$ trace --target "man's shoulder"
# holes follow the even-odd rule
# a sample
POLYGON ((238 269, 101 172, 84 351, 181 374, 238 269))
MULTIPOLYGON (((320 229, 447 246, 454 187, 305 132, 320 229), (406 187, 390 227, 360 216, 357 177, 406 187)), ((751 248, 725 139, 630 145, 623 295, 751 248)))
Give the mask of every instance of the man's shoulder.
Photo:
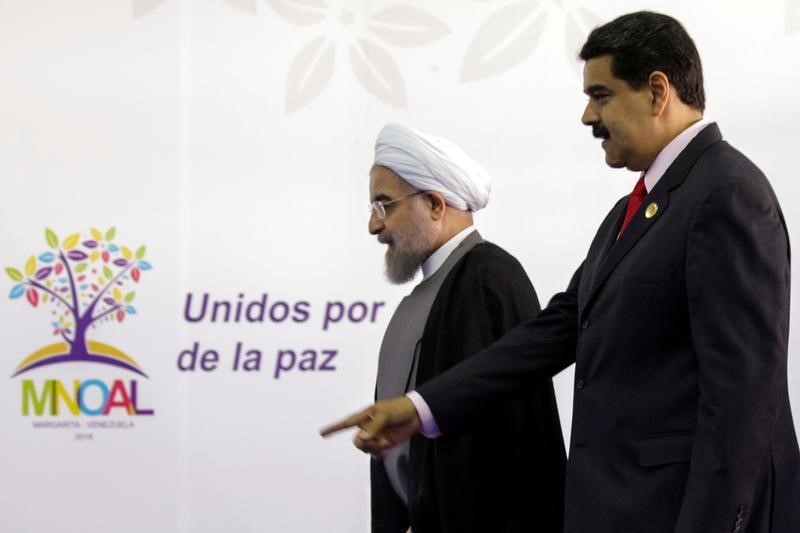
POLYGON ((766 178, 761 171, 749 158, 723 138, 717 123, 711 123, 702 129, 681 153, 678 158, 670 167, 686 165, 685 172, 690 176, 702 175, 702 180, 690 180, 691 186, 709 190, 714 189, 721 185, 727 187, 738 181, 761 181, 766 178))
POLYGON ((488 241, 482 241, 469 250, 464 257, 476 261, 484 261, 488 263, 506 263, 519 265, 519 261, 507 251, 495 243, 488 241))
POLYGON ((524 269, 519 261, 507 251, 498 245, 488 241, 482 241, 469 250, 460 261, 457 269, 463 277, 471 275, 477 276, 508 275, 523 276, 527 277, 524 269))
POLYGON ((711 146, 698 161, 693 170, 697 174, 703 177, 699 180, 692 180, 693 186, 699 192, 701 200, 713 194, 743 194, 774 198, 774 193, 767 177, 756 164, 740 151, 724 140, 711 146))
MULTIPOLYGON (((483 241, 473 246, 453 267, 438 292, 434 308, 440 309, 444 306, 447 316, 454 320, 462 313, 471 313, 490 302, 515 302, 524 309, 529 309, 532 317, 540 308, 532 282, 520 262, 506 250, 488 241, 483 241)), ((432 309, 431 316, 437 315, 432 309)))
POLYGON ((739 150, 724 140, 710 146, 708 150, 704 153, 700 160, 713 161, 719 176, 719 171, 729 174, 740 174, 750 176, 763 176, 762 172, 755 163, 739 150))

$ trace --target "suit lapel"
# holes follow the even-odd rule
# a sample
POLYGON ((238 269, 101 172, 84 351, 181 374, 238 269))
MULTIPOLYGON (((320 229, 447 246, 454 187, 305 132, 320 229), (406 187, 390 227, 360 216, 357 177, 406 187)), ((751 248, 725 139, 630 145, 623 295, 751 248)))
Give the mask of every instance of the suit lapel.
POLYGON ((607 255, 616 242, 616 232, 612 229, 620 227, 627 207, 627 196, 618 201, 609 213, 603 223, 591 247, 584 264, 584 276, 587 278, 581 284, 580 293, 580 302, 586 302, 593 286, 601 265, 607 255))
POLYGON ((672 190, 681 185, 700 156, 709 146, 721 140, 721 135, 717 123, 712 123, 699 132, 689 144, 678 156, 652 190, 645 198, 643 203, 621 236, 614 242, 621 223, 621 216, 617 216, 617 223, 611 226, 611 234, 606 236, 613 243, 608 251, 597 261, 597 268, 592 276, 591 288, 585 302, 584 309, 589 304, 614 269, 649 229, 661 219, 669 206, 669 195, 672 190), (653 204, 658 207, 652 209, 653 204))

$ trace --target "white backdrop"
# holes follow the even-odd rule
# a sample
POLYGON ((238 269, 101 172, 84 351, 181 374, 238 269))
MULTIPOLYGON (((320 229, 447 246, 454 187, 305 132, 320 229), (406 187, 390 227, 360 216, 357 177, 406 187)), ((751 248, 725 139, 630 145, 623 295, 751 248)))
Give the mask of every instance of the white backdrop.
MULTIPOLYGON (((101 231, 96 250, 146 245, 146 261, 153 267, 125 283, 135 288, 134 311, 89 331, 89 339, 110 344, 136 360, 148 377, 105 365, 75 362, 43 366, 13 377, 17 365, 36 350, 61 340, 52 323, 53 302, 12 296, 18 284, 7 272, 0 283, 0 321, 3 339, 0 416, 0 532, 368 532, 368 458, 352 449, 347 435, 323 441, 317 428, 367 403, 372 397, 378 345, 391 311, 410 286, 392 287, 383 279, 383 250, 366 231, 367 177, 375 134, 385 122, 396 121, 455 140, 495 177, 491 205, 476 217, 481 232, 519 257, 544 303, 565 285, 612 202, 632 189, 634 174, 605 167, 599 143, 579 121, 585 103, 576 53, 591 26, 625 12, 644 8, 665 11, 685 23, 704 60, 709 119, 717 120, 726 138, 755 161, 772 180, 793 236, 800 230, 796 162, 800 138, 800 0, 738 1, 505 0, 426 2, 419 0, 131 0, 1 1, 0 5, 0 178, 2 185, 0 265, 26 276, 28 258, 35 255, 34 279, 47 265, 41 254, 68 250, 70 234, 92 241, 92 227, 101 231), (137 381, 137 409, 156 412, 134 416, 118 407, 105 416, 72 415, 65 405, 53 416, 46 401, 41 415, 23 415, 25 379, 43 396, 47 380, 59 380, 67 390, 90 379, 137 381), (203 295, 233 304, 229 321, 200 316, 203 295), (179 354, 197 344, 200 354, 216 350, 205 358, 206 369, 179 370, 179 354), (46 227, 58 237, 55 249, 45 240, 46 227), (243 347, 237 371, 233 368, 237 342, 243 347), (266 293, 264 319, 255 316, 266 293), (237 301, 244 309, 235 321, 237 301)), ((792 319, 789 377, 796 424, 800 419, 800 356, 797 312, 792 319)), ((569 438, 573 373, 569 368, 555 379, 565 436, 569 438)), ((101 276, 104 259, 85 262, 101 276)), ((99 389, 83 398, 96 406, 99 389)))

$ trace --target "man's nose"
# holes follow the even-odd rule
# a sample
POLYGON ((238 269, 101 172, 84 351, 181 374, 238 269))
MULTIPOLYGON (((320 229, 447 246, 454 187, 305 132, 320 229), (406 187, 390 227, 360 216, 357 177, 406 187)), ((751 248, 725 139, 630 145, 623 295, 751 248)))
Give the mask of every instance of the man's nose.
POLYGON ((581 118, 581 122, 585 125, 591 125, 599 122, 599 117, 592 103, 593 102, 588 102, 584 110, 583 114, 581 118))
POLYGON ((380 233, 384 228, 383 222, 377 215, 374 211, 371 211, 368 223, 368 232, 373 235, 380 233))

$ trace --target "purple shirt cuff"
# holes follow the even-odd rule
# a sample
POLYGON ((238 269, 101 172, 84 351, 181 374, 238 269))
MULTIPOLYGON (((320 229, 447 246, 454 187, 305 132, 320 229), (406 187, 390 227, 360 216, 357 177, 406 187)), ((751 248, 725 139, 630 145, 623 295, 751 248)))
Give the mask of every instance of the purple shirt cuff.
POLYGON ((437 438, 442 434, 438 426, 428 405, 421 395, 415 391, 410 391, 405 395, 410 399, 414 406, 421 421, 422 427, 421 433, 428 438, 437 438))

